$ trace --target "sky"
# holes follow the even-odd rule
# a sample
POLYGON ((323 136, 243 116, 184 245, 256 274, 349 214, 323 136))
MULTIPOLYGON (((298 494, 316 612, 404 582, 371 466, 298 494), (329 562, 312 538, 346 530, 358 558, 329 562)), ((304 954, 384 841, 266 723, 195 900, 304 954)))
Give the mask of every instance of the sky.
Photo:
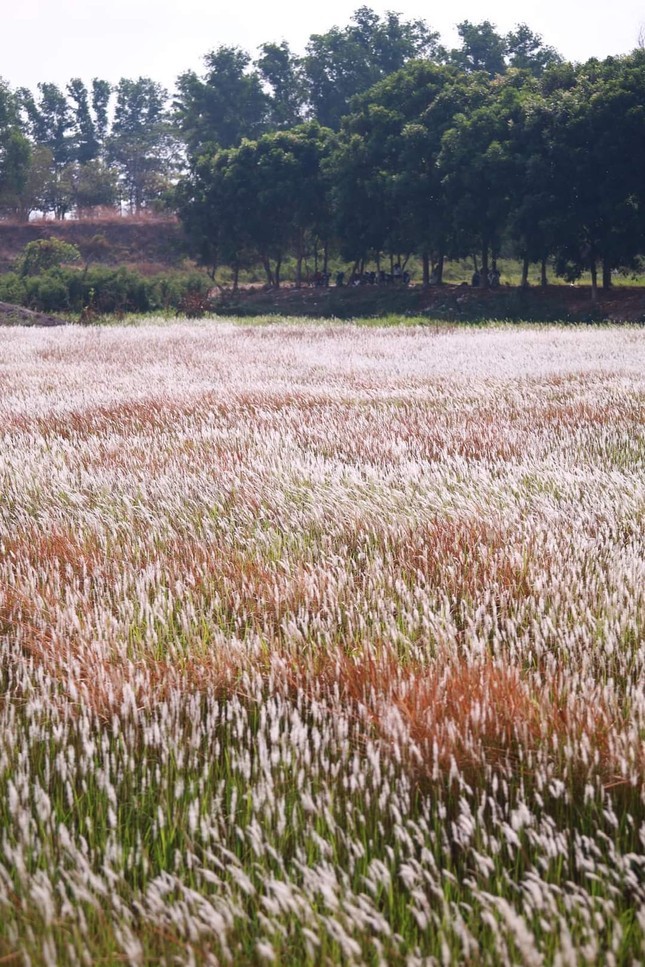
POLYGON ((80 77, 87 83, 97 76, 114 83, 121 77, 151 77, 172 92, 177 75, 186 70, 202 71, 204 54, 222 44, 240 46, 254 55, 262 42, 287 40, 294 51, 303 52, 309 35, 347 24, 356 8, 365 4, 380 14, 391 8, 407 19, 423 19, 441 34, 442 42, 449 47, 457 45, 456 24, 466 19, 474 23, 489 19, 503 34, 522 21, 566 58, 575 61, 626 53, 636 48, 641 30, 645 34, 645 7, 641 0, 585 0, 584 4, 551 0, 542 0, 520 6, 510 0, 458 0, 433 8, 420 0, 396 0, 383 4, 366 0, 329 0, 317 5, 289 0, 271 3, 263 0, 62 0, 16 0, 0 15, 0 75, 13 89, 22 86, 34 89, 40 80, 65 85, 71 77, 80 77))

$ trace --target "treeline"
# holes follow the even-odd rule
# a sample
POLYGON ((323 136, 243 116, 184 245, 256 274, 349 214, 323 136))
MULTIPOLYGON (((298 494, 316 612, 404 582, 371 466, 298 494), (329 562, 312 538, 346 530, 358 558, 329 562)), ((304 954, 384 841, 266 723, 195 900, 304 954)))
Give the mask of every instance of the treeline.
POLYGON ((568 64, 525 25, 501 36, 490 22, 459 24, 460 47, 448 51, 428 25, 390 12, 381 18, 366 6, 357 10, 348 25, 310 38, 304 56, 295 55, 286 43, 262 45, 255 60, 238 48, 220 47, 205 56, 205 71, 181 74, 173 98, 151 79, 122 80, 115 88, 96 78, 89 88, 76 78, 65 89, 41 83, 37 93, 0 86, 0 213, 17 217, 39 210, 61 216, 125 202, 131 212, 166 205, 178 210, 195 253, 214 275, 218 266, 230 266, 235 282, 242 268, 262 263, 269 284, 278 285, 285 258, 295 258, 298 282, 306 260, 325 275, 331 252, 360 269, 388 258, 403 263, 414 252, 423 263, 423 282, 441 282, 444 259, 475 256, 484 279, 501 251, 521 258, 526 280, 530 263, 554 263, 557 272, 573 280, 585 270, 608 287, 612 271, 633 269, 645 244, 645 52, 577 65, 568 64))

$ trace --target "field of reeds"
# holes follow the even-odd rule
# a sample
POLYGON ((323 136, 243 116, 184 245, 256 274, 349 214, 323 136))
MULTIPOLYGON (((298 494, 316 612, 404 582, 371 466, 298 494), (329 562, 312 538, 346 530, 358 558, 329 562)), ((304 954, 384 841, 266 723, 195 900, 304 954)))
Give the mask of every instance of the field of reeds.
POLYGON ((0 964, 223 964, 244 965, 627 964, 645 961, 645 333, 642 328, 401 327, 318 324, 245 326, 212 323, 2 331, 0 348, 0 964))

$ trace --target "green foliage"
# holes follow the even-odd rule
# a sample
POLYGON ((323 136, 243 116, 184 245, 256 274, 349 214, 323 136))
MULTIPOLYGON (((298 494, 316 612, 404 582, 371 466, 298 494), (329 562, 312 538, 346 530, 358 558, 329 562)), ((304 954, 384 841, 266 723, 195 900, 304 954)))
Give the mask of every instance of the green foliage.
POLYGON ((106 143, 106 156, 108 163, 116 165, 125 197, 131 211, 138 212, 155 199, 160 198, 167 189, 174 164, 177 146, 166 108, 168 94, 162 86, 149 78, 140 77, 135 81, 123 77, 115 89, 116 101, 111 134, 106 143))
POLYGON ((264 135, 256 141, 245 140, 239 147, 220 151, 200 159, 191 176, 180 184, 177 194, 179 213, 194 251, 204 264, 210 266, 212 276, 220 261, 231 265, 237 275, 239 269, 250 262, 260 260, 265 268, 268 283, 279 285, 281 263, 289 251, 295 252, 299 267, 302 261, 307 237, 315 235, 324 238, 329 229, 327 214, 327 192, 323 161, 332 152, 333 134, 312 121, 288 131, 264 135))
MULTIPOLYGON (((243 137, 255 137, 263 131, 270 102, 263 91, 259 74, 250 68, 251 58, 247 53, 236 47, 221 46, 205 56, 206 73, 201 79, 193 70, 183 73, 177 80, 178 93, 174 104, 176 117, 180 130, 193 157, 197 157, 207 149, 224 148, 238 145, 243 137)), ((276 68, 270 69, 265 50, 265 72, 269 72, 267 79, 277 85, 276 68)))
POLYGON ((366 91, 379 81, 400 69, 409 61, 418 58, 442 59, 445 53, 439 43, 439 35, 430 29, 424 21, 403 21, 400 14, 389 10, 382 19, 370 8, 362 5, 353 15, 349 25, 341 29, 335 26, 325 34, 313 34, 309 41, 303 66, 308 88, 308 96, 312 113, 325 126, 338 129, 342 117, 348 114, 351 101, 354 96, 366 91))
POLYGON ((74 245, 53 237, 47 239, 38 239, 26 245, 23 252, 16 261, 16 268, 21 276, 31 276, 38 275, 66 263, 72 263, 80 260, 80 250, 74 245))
POLYGON ((202 310, 207 309, 208 281, 201 273, 170 273, 147 277, 129 269, 87 265, 84 271, 68 267, 49 267, 36 274, 9 273, 0 277, 0 300, 41 311, 82 313, 86 309, 96 315, 157 310, 181 310, 199 299, 202 310))
POLYGON ((20 127, 18 98, 11 92, 6 84, 0 79, 0 211, 15 211, 18 206, 18 199, 25 186, 31 157, 31 147, 20 127))
POLYGON ((188 70, 180 76, 171 114, 165 89, 149 78, 121 79, 115 87, 96 78, 90 87, 74 77, 64 90, 49 82, 14 94, 0 82, 0 211, 26 218, 37 209, 60 217, 124 201, 132 212, 171 202, 179 211, 192 251, 213 276, 226 265, 236 285, 241 271, 262 263, 269 284, 279 284, 282 264, 294 258, 298 282, 307 252, 320 252, 324 268, 334 254, 357 266, 366 259, 419 257, 424 283, 441 282, 445 258, 470 258, 484 266, 504 254, 523 260, 522 282, 528 279, 530 263, 553 263, 566 279, 590 273, 595 291, 598 273, 608 288, 614 272, 631 271, 645 248, 645 189, 641 172, 645 146, 645 53, 569 65, 523 22, 503 36, 489 20, 458 24, 461 45, 448 53, 426 22, 361 6, 346 25, 310 37, 304 57, 293 53, 286 42, 262 44, 256 59, 238 47, 219 46, 206 54, 204 74, 188 70))

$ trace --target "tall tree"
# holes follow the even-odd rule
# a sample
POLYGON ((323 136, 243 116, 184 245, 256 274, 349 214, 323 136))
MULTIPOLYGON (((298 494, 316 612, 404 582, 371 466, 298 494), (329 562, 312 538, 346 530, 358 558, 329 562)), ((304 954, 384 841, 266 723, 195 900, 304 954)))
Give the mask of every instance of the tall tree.
POLYGON ((20 198, 26 186, 31 156, 31 147, 21 128, 19 114, 19 102, 6 83, 0 79, 0 211, 13 214, 20 214, 20 198))
POLYGON ((515 135, 526 91, 521 75, 511 75, 490 84, 486 101, 466 114, 456 115, 453 125, 444 135, 438 161, 451 213, 452 232, 456 254, 466 255, 480 251, 484 283, 488 275, 490 256, 495 261, 499 252, 515 197, 524 190, 522 147, 515 135))
POLYGON ((43 194, 43 203, 47 210, 53 211, 56 217, 62 219, 72 206, 69 180, 66 167, 74 156, 74 118, 68 101, 64 93, 57 85, 50 83, 39 83, 38 88, 39 95, 35 98, 29 90, 21 89, 19 93, 27 120, 29 134, 37 146, 45 149, 49 152, 50 162, 49 176, 43 194))
POLYGON ((279 286, 282 261, 287 253, 294 252, 297 262, 297 282, 300 278, 302 264, 308 245, 316 235, 323 235, 326 227, 326 193, 324 159, 329 155, 333 141, 333 134, 312 121, 289 131, 265 134, 256 141, 244 140, 240 146, 201 156, 190 175, 180 181, 177 191, 180 216, 195 250, 203 261, 213 269, 222 262, 231 265, 235 276, 252 252, 264 265, 268 284, 279 286))
POLYGON ((629 268, 645 246, 645 183, 642 160, 645 155, 645 52, 638 50, 624 58, 609 58, 602 63, 592 60, 578 67, 575 86, 557 90, 550 96, 551 114, 550 139, 551 157, 564 198, 559 206, 557 255, 559 272, 575 279, 584 270, 591 272, 592 292, 595 296, 600 269, 604 288, 610 288, 612 269, 629 268))
POLYGON ((75 142, 73 152, 76 161, 82 164, 92 161, 97 158, 100 148, 100 143, 90 106, 90 97, 86 86, 80 78, 73 78, 67 85, 68 96, 72 102, 72 108, 74 123, 74 138, 75 142))
POLYGON ((562 63, 562 58, 553 47, 545 45, 540 35, 535 34, 525 23, 521 23, 506 35, 506 60, 509 67, 527 70, 536 77, 540 77, 548 68, 562 63))
POLYGON ((109 82, 95 77, 92 81, 91 98, 91 103, 94 121, 94 130, 100 145, 103 145, 108 134, 109 122, 109 104, 112 91, 112 87, 109 82))
POLYGON ((288 129, 302 122, 305 102, 305 91, 301 60, 292 53, 287 43, 283 40, 280 44, 266 43, 260 46, 261 53, 255 64, 266 90, 268 103, 268 124, 273 129, 288 129))
POLYGON ((400 68, 409 60, 422 57, 442 59, 445 53, 439 44, 439 35, 423 21, 404 21, 399 14, 390 11, 382 18, 369 8, 363 5, 354 13, 349 25, 344 28, 334 27, 325 34, 315 34, 310 37, 303 63, 311 112, 323 125, 336 129, 340 126, 340 119, 349 112, 351 99, 400 68))
POLYGON ((175 118, 192 158, 219 148, 237 146, 243 137, 255 138, 265 129, 270 100, 263 89, 261 77, 257 70, 251 69, 251 57, 238 47, 221 46, 205 56, 206 73, 200 78, 193 70, 181 74, 177 82, 178 93, 174 102, 175 118))
POLYGON ((452 50, 450 57, 451 62, 460 69, 469 72, 481 71, 493 77, 504 72, 506 68, 505 58, 507 51, 507 40, 498 33, 495 27, 490 21, 486 20, 478 24, 465 20, 457 25, 457 30, 462 42, 460 47, 452 50))
POLYGON ((122 78, 116 88, 116 100, 112 129, 107 145, 108 160, 116 165, 130 211, 139 212, 162 194, 169 185, 169 178, 176 160, 177 144, 168 116, 167 104, 168 94, 158 82, 142 77, 135 80, 122 78))

